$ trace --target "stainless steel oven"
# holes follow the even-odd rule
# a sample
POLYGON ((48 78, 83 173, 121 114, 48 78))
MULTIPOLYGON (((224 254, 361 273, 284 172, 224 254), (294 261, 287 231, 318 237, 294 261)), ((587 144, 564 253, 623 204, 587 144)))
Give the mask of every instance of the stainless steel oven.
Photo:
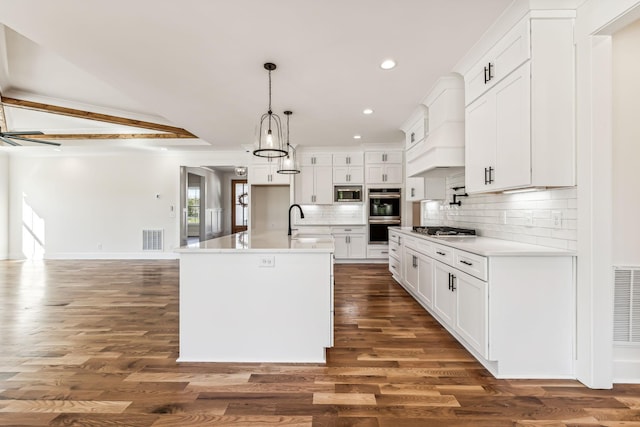
POLYGON ((401 190, 398 188, 370 188, 368 191, 368 207, 369 213, 368 217, 369 231, 369 244, 388 244, 388 226, 399 226, 401 223, 401 190))

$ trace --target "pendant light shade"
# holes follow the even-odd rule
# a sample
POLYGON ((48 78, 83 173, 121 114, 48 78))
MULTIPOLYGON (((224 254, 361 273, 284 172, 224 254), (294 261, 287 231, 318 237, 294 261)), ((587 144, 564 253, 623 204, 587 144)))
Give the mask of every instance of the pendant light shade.
POLYGON ((257 146, 253 153, 257 157, 275 158, 283 157, 287 155, 282 135, 282 128, 280 119, 278 115, 272 112, 271 103, 271 71, 276 70, 276 65, 272 63, 265 63, 264 68, 269 72, 269 96, 268 111, 261 116, 259 130, 257 137, 257 146))
POLYGON ((297 162, 295 148, 290 144, 289 137, 289 119, 292 114, 292 111, 285 111, 284 113, 287 117, 287 137, 286 141, 287 155, 280 158, 279 169, 278 167, 277 173, 282 174, 299 174, 300 172, 299 166, 297 162))

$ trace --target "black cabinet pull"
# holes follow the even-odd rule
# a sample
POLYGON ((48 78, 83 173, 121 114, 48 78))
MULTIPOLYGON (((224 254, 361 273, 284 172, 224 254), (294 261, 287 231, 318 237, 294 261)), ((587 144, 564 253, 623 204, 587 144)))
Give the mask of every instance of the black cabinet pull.
POLYGON ((489 175, 489 179, 488 183, 490 184, 494 182, 494 178, 493 175, 494 169, 493 167, 489 167, 488 169, 489 175))
POLYGON ((471 266, 474 265, 470 262, 464 260, 460 260, 461 263, 467 265, 467 266, 471 266))
POLYGON ((412 132, 410 136, 410 142, 413 143, 415 142, 415 132, 412 132))
POLYGON ((489 182, 488 181, 488 168, 485 167, 484 170, 484 183, 486 186, 489 182))
POLYGON ((489 70, 487 66, 485 66, 484 69, 484 84, 487 84, 489 80, 489 70))
POLYGON ((450 273, 448 273, 448 289, 451 290, 452 286, 452 274, 450 273))
POLYGON ((415 268, 417 268, 418 264, 417 266, 417 257, 415 256, 413 256, 412 262, 412 266, 415 268))
POLYGON ((490 82, 494 77, 493 68, 494 68, 494 64, 493 64, 490 62, 489 61, 488 68, 488 78, 490 82))
POLYGON ((446 255, 447 254, 439 251, 436 251, 437 254, 443 256, 444 256, 446 255))
POLYGON ((456 290, 455 282, 456 276, 452 274, 451 275, 451 290, 452 292, 456 290))

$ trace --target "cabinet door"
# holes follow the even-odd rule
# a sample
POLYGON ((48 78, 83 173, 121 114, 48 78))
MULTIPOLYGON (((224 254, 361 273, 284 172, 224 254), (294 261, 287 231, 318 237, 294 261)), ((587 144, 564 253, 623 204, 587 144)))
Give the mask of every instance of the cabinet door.
POLYGON ((414 251, 406 247, 404 251, 403 257, 406 261, 404 264, 404 278, 406 287, 409 288, 410 291, 415 292, 417 288, 419 279, 419 261, 418 254, 414 251))
POLYGON ((290 179, 291 175, 289 174, 281 174, 277 173, 278 166, 272 166, 272 169, 271 180, 270 184, 279 185, 286 185, 290 184, 290 179))
POLYGON ((493 191, 494 184, 489 182, 489 168, 495 169, 496 165, 495 161, 496 155, 495 98, 490 91, 465 109, 465 184, 467 193, 474 193, 486 191, 493 191))
POLYGON ((314 171, 315 189, 315 204, 333 204, 333 168, 330 166, 316 166, 314 171))
POLYGON ((364 234, 353 234, 348 237, 350 238, 349 245, 349 254, 350 258, 361 259, 366 259, 366 239, 364 234))
POLYGON ((349 257, 349 251, 348 234, 337 234, 333 236, 334 238, 334 251, 335 249, 334 255, 336 259, 345 259, 349 257))
POLYGON ((422 177, 408 177, 406 183, 406 200, 411 201, 418 201, 424 199, 424 193, 425 179, 422 177))
POLYGON ((301 173, 295 176, 295 196, 296 202, 303 204, 309 204, 313 203, 314 195, 314 166, 300 166, 301 173))
POLYGON ((420 255, 419 260, 419 277, 417 290, 417 294, 419 298, 427 307, 432 308, 433 306, 434 284, 434 267, 435 261, 429 257, 420 255))
POLYGON ((270 165, 266 164, 253 164, 249 169, 248 173, 249 175, 248 180, 251 185, 267 185, 271 183, 269 178, 271 174, 271 169, 270 165))
POLYGON ((488 357, 488 326, 487 322, 488 310, 488 288, 487 283, 461 272, 456 272, 454 282, 456 298, 456 312, 455 329, 461 337, 484 357, 488 357))
POLYGON ((370 184, 382 184, 384 183, 383 179, 384 171, 385 170, 384 165, 380 164, 376 164, 374 165, 370 165, 366 166, 366 182, 370 184))
POLYGON ((385 173, 384 171, 385 176, 383 177, 385 183, 394 183, 401 184, 403 180, 403 169, 402 164, 387 164, 385 168, 385 173))
POLYGON ((434 275, 435 279, 434 296, 434 301, 433 308, 435 312, 442 320, 446 324, 453 327, 454 323, 456 303, 455 293, 450 289, 450 274, 452 271, 449 267, 439 262, 434 262, 434 275))
POLYGON ((531 98, 530 91, 530 64, 528 63, 522 66, 492 89, 495 99, 496 148, 495 185, 495 189, 506 189, 527 186, 531 184, 531 154, 530 119, 531 98))
POLYGON ((348 172, 348 183, 353 184, 360 184, 364 183, 364 167, 362 166, 350 166, 348 172))

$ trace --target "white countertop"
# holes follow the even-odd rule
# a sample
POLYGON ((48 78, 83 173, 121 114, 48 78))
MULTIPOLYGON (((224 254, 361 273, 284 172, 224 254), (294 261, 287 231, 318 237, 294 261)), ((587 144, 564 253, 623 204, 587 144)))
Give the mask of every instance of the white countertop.
POLYGON ((411 227, 390 227, 389 230, 393 230, 414 238, 421 239, 484 256, 576 256, 575 251, 572 251, 537 245, 505 240, 479 236, 467 236, 463 237, 453 236, 428 236, 413 232, 411 227))
POLYGON ((294 238, 287 236, 286 231, 260 233, 250 232, 243 232, 204 241, 180 247, 175 251, 181 253, 218 253, 231 251, 246 252, 274 253, 291 252, 299 253, 306 252, 323 252, 330 253, 334 252, 334 241, 331 235, 301 235, 294 238))

